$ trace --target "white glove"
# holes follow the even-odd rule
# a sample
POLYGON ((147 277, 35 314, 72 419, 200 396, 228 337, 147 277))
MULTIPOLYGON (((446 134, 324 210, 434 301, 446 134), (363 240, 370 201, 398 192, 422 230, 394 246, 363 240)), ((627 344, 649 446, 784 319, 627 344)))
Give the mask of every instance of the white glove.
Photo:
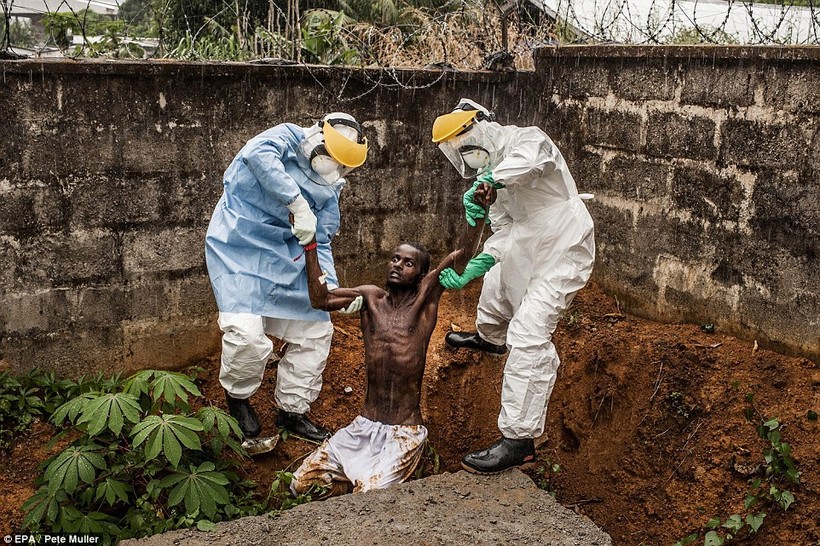
POLYGON ((346 314, 350 314, 358 312, 361 308, 363 303, 363 296, 359 295, 345 308, 338 310, 338 312, 346 314))
POLYGON ((291 203, 287 207, 293 216, 293 224, 291 228, 292 233, 297 237, 300 245, 305 246, 315 237, 317 221, 315 216, 311 210, 309 205, 303 196, 300 195, 291 203))

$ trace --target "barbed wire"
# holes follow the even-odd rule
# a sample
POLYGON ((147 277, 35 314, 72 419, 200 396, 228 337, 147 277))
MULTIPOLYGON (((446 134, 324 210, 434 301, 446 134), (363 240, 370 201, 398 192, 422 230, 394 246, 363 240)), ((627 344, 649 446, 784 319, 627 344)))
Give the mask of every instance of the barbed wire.
MULTIPOLYGON (((532 69, 532 50, 557 43, 593 43, 674 44, 678 43, 820 45, 820 0, 770 0, 771 4, 739 0, 521 0, 512 3, 514 9, 504 13, 500 4, 489 0, 454 0, 436 10, 401 4, 400 20, 391 26, 337 17, 337 12, 318 9, 302 10, 297 0, 287 0, 285 9, 271 0, 266 19, 252 27, 248 4, 224 0, 216 12, 198 19, 187 16, 185 2, 167 1, 143 6, 142 11, 152 9, 158 22, 166 21, 174 6, 181 10, 184 35, 158 24, 150 40, 136 34, 137 27, 123 21, 122 35, 95 36, 100 20, 91 21, 92 0, 44 1, 40 15, 16 9, 14 0, 1 0, 0 50, 41 55, 57 46, 70 56, 173 57, 194 60, 255 60, 276 58, 281 62, 348 65, 381 68, 379 76, 360 76, 371 89, 387 86, 415 89, 436 85, 443 74, 417 85, 403 80, 398 68, 461 69, 532 69), (67 47, 66 28, 53 23, 59 11, 72 17, 70 42, 67 47), (492 55, 504 52, 515 56, 490 67, 492 55), (309 50, 314 41, 324 48, 321 52, 309 50), (316 22, 323 12, 328 14, 325 21, 316 22), (226 19, 236 24, 221 25, 226 19), (36 45, 29 44, 33 35, 36 45)), ((340 100, 354 100, 363 94, 350 97, 336 96, 340 100)))

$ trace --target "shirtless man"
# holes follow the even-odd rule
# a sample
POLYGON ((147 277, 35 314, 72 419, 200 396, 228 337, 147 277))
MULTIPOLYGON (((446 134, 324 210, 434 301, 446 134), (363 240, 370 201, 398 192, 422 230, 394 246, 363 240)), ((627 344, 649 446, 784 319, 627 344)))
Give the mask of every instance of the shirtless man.
MULTIPOLYGON (((373 285, 328 290, 320 278, 322 274, 314 244, 305 246, 310 300, 314 308, 332 311, 347 308, 358 298, 364 299, 360 313, 365 353, 365 364, 367 376, 367 394, 361 413, 350 425, 339 431, 308 456, 294 474, 291 490, 296 495, 304 493, 313 485, 328 487, 330 495, 384 488, 407 479, 420 461, 427 434, 420 411, 421 387, 428 345, 437 321, 438 304, 445 289, 439 282, 439 273, 449 266, 461 273, 477 247, 485 220, 479 217, 474 225, 466 228, 458 248, 444 259, 434 271, 429 272, 430 257, 426 250, 416 243, 401 244, 395 250, 387 266, 386 290, 373 285)), ((476 189, 473 201, 486 208, 494 200, 495 192, 488 184, 476 189)))

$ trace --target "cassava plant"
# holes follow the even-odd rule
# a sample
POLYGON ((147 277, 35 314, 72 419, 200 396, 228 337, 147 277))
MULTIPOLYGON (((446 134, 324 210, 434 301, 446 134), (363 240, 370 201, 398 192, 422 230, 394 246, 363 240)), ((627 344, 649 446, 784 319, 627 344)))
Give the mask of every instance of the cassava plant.
POLYGON ((211 528, 215 522, 264 512, 265 504, 253 498, 253 482, 244 479, 237 467, 244 453, 239 443, 241 433, 236 421, 221 409, 209 405, 193 412, 188 398, 202 395, 190 376, 178 373, 149 370, 137 373, 114 389, 82 392, 56 409, 52 417, 53 423, 74 439, 66 448, 43 463, 38 491, 23 504, 25 529, 37 532, 95 533, 112 542, 120 539, 145 536, 181 527, 211 528))

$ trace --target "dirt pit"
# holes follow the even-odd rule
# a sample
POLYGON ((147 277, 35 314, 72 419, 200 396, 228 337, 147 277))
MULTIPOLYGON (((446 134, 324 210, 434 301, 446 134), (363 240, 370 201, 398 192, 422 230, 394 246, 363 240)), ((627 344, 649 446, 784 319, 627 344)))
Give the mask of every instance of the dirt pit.
MULTIPOLYGON (((771 508, 759 533, 743 544, 817 546, 820 536, 820 423, 807 419, 807 410, 820 411, 820 366, 808 360, 755 349, 753 343, 714 333, 705 333, 696 325, 664 325, 623 314, 616 301, 591 285, 580 292, 554 335, 562 363, 547 415, 547 437, 538 450, 539 457, 562 468, 547 481, 534 467, 526 473, 555 492, 558 502, 590 518, 613 538, 615 545, 669 545, 704 526, 710 518, 745 513, 743 503, 754 469, 759 469, 767 446, 744 416, 747 393, 754 393, 754 404, 763 415, 784 422, 783 439, 790 444, 801 475, 801 485, 788 487, 797 499, 787 512, 771 508)), ((472 330, 480 285, 476 284, 462 292, 446 292, 430 346, 422 407, 431 443, 440 461, 440 470, 458 471, 462 454, 496 441, 501 379, 505 357, 486 356, 464 349, 453 351, 442 340, 450 327, 472 330)), ((364 398, 363 346, 356 317, 334 316, 335 334, 321 395, 312 408, 313 419, 334 430, 346 425, 357 415, 364 398)), ((42 424, 15 445, 11 459, 21 463, 0 468, 0 530, 3 534, 20 526, 20 505, 34 490, 36 463, 46 457, 44 446, 50 435, 42 424)), ((277 469, 296 467, 312 446, 291 438, 248 465, 249 475, 266 491, 277 469)), ((272 360, 254 404, 266 430, 274 431, 275 410, 273 401, 276 367, 272 360)), ((218 382, 218 354, 201 364, 205 398, 225 408, 224 394, 218 382)), ((424 461, 427 475, 434 469, 432 456, 424 461)))

